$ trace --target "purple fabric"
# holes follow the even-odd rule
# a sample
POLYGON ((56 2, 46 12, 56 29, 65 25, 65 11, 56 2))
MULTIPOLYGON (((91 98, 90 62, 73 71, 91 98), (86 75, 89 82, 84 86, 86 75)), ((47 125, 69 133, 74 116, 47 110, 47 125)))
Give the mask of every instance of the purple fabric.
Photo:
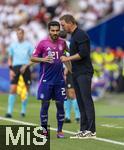
POLYGON ((39 42, 34 51, 33 54, 34 57, 45 57, 49 55, 50 54, 52 54, 53 59, 53 63, 40 63, 40 76, 38 92, 38 99, 47 100, 53 99, 58 100, 65 100, 66 95, 61 95, 63 94, 63 90, 65 90, 65 86, 63 73, 64 69, 63 68, 63 64, 60 59, 61 56, 64 55, 64 51, 67 50, 67 46, 65 41, 59 37, 58 40, 54 42, 49 37, 39 42))

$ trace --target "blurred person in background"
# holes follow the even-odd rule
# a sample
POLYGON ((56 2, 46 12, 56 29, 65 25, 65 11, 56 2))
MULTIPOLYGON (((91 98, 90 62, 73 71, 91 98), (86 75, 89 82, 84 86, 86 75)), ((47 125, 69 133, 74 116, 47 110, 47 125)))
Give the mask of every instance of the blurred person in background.
POLYGON ((8 61, 10 72, 10 81, 11 79, 10 93, 8 97, 8 108, 6 116, 7 118, 11 118, 13 110, 16 97, 17 89, 17 84, 19 80, 19 76, 22 75, 27 89, 27 93, 25 98, 22 102, 21 115, 22 116, 24 117, 26 113, 26 108, 28 100, 28 95, 29 87, 31 83, 30 70, 29 68, 32 63, 30 63, 30 58, 32 54, 33 48, 32 44, 28 41, 25 40, 24 35, 24 30, 22 28, 18 28, 16 31, 17 36, 18 40, 17 42, 14 42, 9 46, 8 51, 9 54, 8 61))
POLYGON ((5 1, 0 1, 1 5, 0 6, 0 35, 1 33, 0 40, 0 44, 2 40, 2 44, 3 42, 7 47, 11 42, 13 38, 14 38, 12 33, 13 29, 14 28, 21 25, 21 26, 25 27, 26 34, 29 41, 30 40, 34 45, 38 41, 45 38, 46 36, 46 31, 47 23, 51 20, 59 20, 59 17, 63 14, 69 13, 73 15, 76 19, 81 28, 84 29, 84 28, 88 29, 94 26, 102 19, 111 14, 111 13, 116 14, 123 12, 124 1, 120 0, 79 0, 77 1, 77 5, 75 7, 75 1, 65 0, 56 0, 52 1, 48 0, 20 0, 22 1, 16 0, 7 0, 5 1))
POLYGON ((7 66, 8 55, 6 49, 5 45, 1 43, 0 44, 0 66, 3 66, 1 67, 6 66, 7 66))
POLYGON ((80 114, 78 106, 76 97, 73 83, 72 75, 69 71, 67 74, 66 81, 67 96, 67 99, 68 97, 67 101, 64 102, 65 115, 65 119, 64 122, 67 123, 71 123, 71 110, 72 106, 73 106, 75 117, 76 122, 79 123, 80 119, 80 114))

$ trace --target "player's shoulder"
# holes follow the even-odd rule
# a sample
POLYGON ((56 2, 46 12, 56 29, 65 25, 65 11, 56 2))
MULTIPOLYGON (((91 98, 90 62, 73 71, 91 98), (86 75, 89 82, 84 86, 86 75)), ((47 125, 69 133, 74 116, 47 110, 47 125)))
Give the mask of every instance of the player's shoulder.
POLYGON ((66 40, 65 40, 60 37, 59 36, 58 41, 61 43, 66 43, 66 40))
POLYGON ((65 41, 63 38, 59 37, 58 40, 61 41, 65 41))
POLYGON ((43 44, 49 41, 50 40, 46 37, 47 38, 44 38, 37 43, 42 44, 43 44))
POLYGON ((47 45, 47 38, 43 38, 45 39, 40 40, 37 42, 35 47, 36 49, 39 48, 44 47, 44 45, 47 45))

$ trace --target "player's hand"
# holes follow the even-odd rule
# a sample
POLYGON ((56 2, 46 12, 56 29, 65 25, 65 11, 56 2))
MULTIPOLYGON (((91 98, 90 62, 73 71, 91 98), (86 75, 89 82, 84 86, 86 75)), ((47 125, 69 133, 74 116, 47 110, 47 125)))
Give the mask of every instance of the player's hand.
POLYGON ((43 62, 51 63, 55 62, 53 60, 53 57, 51 56, 47 56, 43 58, 42 59, 43 62))
POLYGON ((69 58, 65 56, 61 56, 60 58, 62 62, 66 62, 69 61, 69 58))

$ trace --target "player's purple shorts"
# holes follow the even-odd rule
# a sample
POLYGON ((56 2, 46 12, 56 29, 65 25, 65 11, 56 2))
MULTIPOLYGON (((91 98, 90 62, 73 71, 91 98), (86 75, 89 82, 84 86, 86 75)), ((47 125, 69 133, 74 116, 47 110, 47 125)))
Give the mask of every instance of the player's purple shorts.
POLYGON ((41 81, 43 82, 39 84, 37 98, 39 100, 45 100, 47 101, 53 99, 51 100, 61 101, 65 101, 67 99, 66 94, 65 87, 65 83, 66 82, 62 81, 58 84, 53 84, 46 82, 41 81))

